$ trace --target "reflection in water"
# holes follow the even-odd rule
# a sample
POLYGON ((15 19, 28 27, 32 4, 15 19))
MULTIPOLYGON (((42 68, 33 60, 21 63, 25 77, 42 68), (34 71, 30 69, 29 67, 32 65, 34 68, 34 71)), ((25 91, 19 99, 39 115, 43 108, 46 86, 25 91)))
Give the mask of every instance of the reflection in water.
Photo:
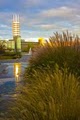
POLYGON ((0 66, 0 79, 3 78, 7 78, 5 79, 10 78, 14 78, 18 76, 21 77, 19 76, 23 76, 23 74, 25 70, 25 69, 27 66, 27 64, 23 62, 24 63, 4 63, 1 65, 0 66))
POLYGON ((21 63, 14 63, 14 75, 17 83, 18 81, 19 83, 19 79, 21 71, 21 63))
POLYGON ((20 76, 18 77, 22 77, 26 67, 27 67, 27 63, 23 63, 25 62, 21 63, 2 63, 2 65, 0 65, 0 79, 3 78, 7 78, 5 79, 10 78, 14 78, 20 76))
POLYGON ((26 67, 27 67, 28 63, 24 62, 20 62, 22 63, 2 63, 0 66, 0 94, 11 94, 15 92, 15 88, 20 85, 19 84, 19 83, 22 78, 26 67))

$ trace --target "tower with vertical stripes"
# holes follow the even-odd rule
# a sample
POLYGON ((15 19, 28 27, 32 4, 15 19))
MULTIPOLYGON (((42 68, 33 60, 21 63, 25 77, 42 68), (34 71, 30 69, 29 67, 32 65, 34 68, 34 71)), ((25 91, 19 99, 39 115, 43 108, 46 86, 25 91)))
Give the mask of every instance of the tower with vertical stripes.
POLYGON ((19 15, 13 15, 12 30, 13 30, 13 37, 16 36, 20 36, 20 22, 19 15))
POLYGON ((13 15, 12 28, 13 35, 13 39, 15 43, 15 52, 18 53, 16 52, 21 52, 21 42, 20 29, 20 20, 19 15, 13 15))

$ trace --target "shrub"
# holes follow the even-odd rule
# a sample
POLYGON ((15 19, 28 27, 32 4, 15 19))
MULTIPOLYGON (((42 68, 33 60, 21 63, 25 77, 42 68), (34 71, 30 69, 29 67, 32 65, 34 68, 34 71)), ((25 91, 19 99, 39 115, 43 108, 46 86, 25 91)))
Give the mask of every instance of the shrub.
POLYGON ((16 55, 16 52, 5 52, 4 56, 12 56, 16 55))
POLYGON ((61 69, 65 67, 69 68, 69 71, 75 74, 76 74, 80 75, 80 68, 79 70, 80 64, 80 44, 78 36, 75 36, 74 38, 68 33, 63 33, 63 35, 56 33, 54 36, 50 37, 50 41, 45 44, 45 46, 43 46, 37 49, 36 50, 33 54, 33 56, 31 57, 29 66, 27 70, 27 71, 30 75, 30 72, 32 75, 32 70, 34 69, 36 70, 42 67, 42 69, 46 69, 44 68, 48 65, 52 68, 54 68, 55 64, 58 64, 61 69))
POLYGON ((53 71, 51 71, 49 67, 47 70, 48 71, 42 71, 44 72, 39 71, 35 71, 34 77, 35 78, 31 80, 29 79, 31 81, 27 81, 27 83, 24 87, 20 88, 21 94, 18 95, 16 101, 16 102, 13 107, 12 112, 13 110, 12 115, 14 120, 79 120, 80 118, 80 114, 79 116, 80 110, 80 97, 79 93, 80 89, 80 86, 77 79, 73 74, 69 73, 68 73, 67 69, 64 69, 62 72, 57 66, 56 69, 53 71))

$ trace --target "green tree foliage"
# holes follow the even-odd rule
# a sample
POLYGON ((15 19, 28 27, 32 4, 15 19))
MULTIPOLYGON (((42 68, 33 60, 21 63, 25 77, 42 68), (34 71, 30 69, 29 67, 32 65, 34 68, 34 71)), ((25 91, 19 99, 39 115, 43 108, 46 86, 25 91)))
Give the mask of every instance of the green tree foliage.
POLYGON ((0 42, 0 54, 3 54, 5 51, 6 46, 5 46, 4 42, 0 42))

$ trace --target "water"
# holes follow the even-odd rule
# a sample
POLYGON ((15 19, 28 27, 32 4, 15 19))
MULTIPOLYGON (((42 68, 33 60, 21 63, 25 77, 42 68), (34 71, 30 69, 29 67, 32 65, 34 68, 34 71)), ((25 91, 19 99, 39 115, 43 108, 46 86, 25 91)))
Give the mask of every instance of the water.
POLYGON ((6 115, 6 112, 8 112, 9 106, 9 102, 14 101, 14 100, 16 97, 17 96, 16 87, 20 85, 21 84, 20 80, 22 81, 23 74, 25 69, 27 66, 29 62, 29 60, 31 56, 32 55, 28 55, 26 54, 22 56, 23 57, 19 59, 9 60, 0 60, 0 118, 4 118, 2 117, 6 115))
POLYGON ((22 78, 25 68, 27 67, 27 63, 25 62, 21 62, 23 63, 1 63, 0 68, 0 95, 6 95, 14 93, 17 81, 18 83, 21 78, 22 78))

